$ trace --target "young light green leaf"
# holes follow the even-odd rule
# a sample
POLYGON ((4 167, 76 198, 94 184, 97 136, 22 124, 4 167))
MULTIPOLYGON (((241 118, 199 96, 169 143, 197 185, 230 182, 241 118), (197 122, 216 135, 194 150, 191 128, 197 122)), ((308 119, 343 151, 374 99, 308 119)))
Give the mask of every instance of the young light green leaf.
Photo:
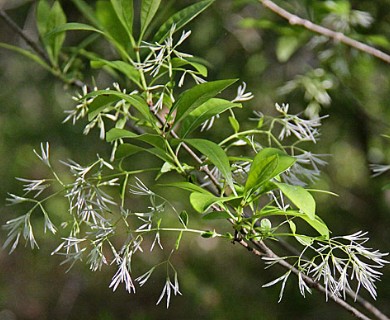
POLYGON ((208 194, 197 192, 193 192, 190 196, 190 202, 193 208, 199 213, 203 213, 212 205, 220 200, 221 199, 217 197, 210 194, 208 194))
MULTIPOLYGON (((303 220, 307 223, 314 229, 323 237, 326 239, 329 239, 330 233, 329 229, 325 223, 321 218, 316 215, 314 220, 310 218, 304 213, 299 212, 295 210, 288 210, 284 211, 274 207, 270 208, 265 208, 260 212, 260 216, 280 215, 283 216, 290 216, 299 218, 303 220)), ((293 230, 294 226, 293 227, 290 223, 290 228, 294 234, 293 230)))
POLYGON ((221 80, 210 82, 203 83, 199 84, 188 90, 182 93, 176 103, 171 108, 170 115, 176 109, 175 125, 180 122, 183 117, 187 115, 195 109, 210 99, 214 97, 223 90, 238 80, 235 79, 231 79, 227 80, 221 80))
POLYGON ((133 42, 133 21, 134 17, 133 0, 111 0, 111 3, 114 10, 118 18, 125 30, 126 30, 129 37, 133 42))
POLYGON ((194 110, 187 116, 185 118, 182 124, 180 132, 181 137, 185 137, 194 130, 207 120, 218 114, 220 114, 229 109, 236 107, 242 107, 242 105, 237 103, 233 103, 227 100, 215 98, 212 98, 204 103, 194 110))
POLYGON ((233 180, 230 168, 230 165, 228 157, 224 151, 220 146, 213 142, 208 140, 202 139, 185 139, 184 141, 199 151, 208 158, 210 162, 216 166, 226 180, 227 184, 234 190, 233 180))
POLYGON ((229 117, 229 121, 235 133, 237 133, 239 131, 240 127, 240 125, 236 118, 235 118, 231 116, 229 117))
POLYGON ((158 42, 160 43, 166 39, 171 29, 173 24, 175 24, 175 29, 176 31, 180 29, 192 20, 209 6, 215 1, 213 0, 203 0, 205 1, 200 1, 176 13, 172 16, 164 23, 162 25, 155 35, 153 41, 154 42, 158 42))
POLYGON ((276 55, 278 60, 283 63, 284 62, 288 61, 290 58, 299 47, 300 45, 300 40, 297 35, 292 35, 294 36, 281 36, 278 40, 276 48, 276 55))
POLYGON ((146 30, 156 13, 160 5, 161 0, 144 0, 142 1, 141 12, 141 27, 140 38, 141 40, 146 30))
POLYGON ((315 220, 315 210, 316 206, 315 201, 311 194, 301 186, 293 186, 288 184, 275 182, 275 185, 282 191, 285 196, 290 199, 293 204, 297 206, 297 208, 308 216, 311 220, 315 220))

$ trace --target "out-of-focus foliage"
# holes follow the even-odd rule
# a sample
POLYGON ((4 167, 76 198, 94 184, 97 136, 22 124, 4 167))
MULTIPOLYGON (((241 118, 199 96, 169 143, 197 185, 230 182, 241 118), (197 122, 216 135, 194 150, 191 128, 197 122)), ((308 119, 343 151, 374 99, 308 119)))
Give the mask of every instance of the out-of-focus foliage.
MULTIPOLYGON (((313 152, 327 154, 327 164, 317 186, 338 193, 338 198, 316 194, 318 210, 335 234, 349 234, 361 229, 369 231, 373 247, 388 251, 390 194, 383 188, 390 176, 382 175, 373 179, 368 165, 372 163, 390 163, 389 141, 380 135, 389 133, 390 111, 388 107, 390 78, 389 66, 365 54, 297 27, 292 27, 254 1, 218 1, 189 25, 192 32, 185 51, 210 61, 209 79, 241 78, 256 97, 249 104, 262 113, 272 113, 275 102, 288 102, 295 112, 304 112, 308 116, 329 114, 322 129, 321 140, 313 147, 313 152)), ((180 273, 183 296, 176 298, 168 310, 154 304, 163 283, 150 282, 133 296, 121 289, 113 293, 107 286, 115 271, 107 268, 98 274, 92 274, 80 264, 65 274, 66 266, 58 266, 61 260, 50 256, 50 252, 59 244, 39 241, 42 248, 39 252, 21 249, 9 256, 4 250, 0 254, 0 319, 163 319, 167 318, 190 319, 282 319, 346 319, 347 315, 317 295, 302 298, 294 284, 287 286, 284 300, 277 305, 278 288, 265 289, 260 286, 281 273, 276 268, 274 276, 264 272, 262 263, 236 245, 220 241, 187 237, 176 263, 182 267, 180 273)), ((54 147, 53 160, 70 158, 82 162, 94 159, 96 151, 107 154, 109 150, 96 134, 80 138, 83 125, 60 125, 65 116, 63 110, 71 108, 74 89, 66 87, 37 65, 25 58, 8 51, 0 50, 1 103, 0 110, 0 199, 5 200, 7 192, 16 193, 19 187, 14 177, 40 177, 42 169, 31 150, 47 139, 54 147)), ((390 8, 387 0, 375 1, 353 1, 282 1, 282 5, 291 12, 382 48, 389 49, 390 29, 390 8)), ((0 5, 35 39, 37 35, 34 25, 34 10, 31 1, 0 1, 0 5)), ((378 307, 389 314, 390 284, 388 266, 379 288, 378 307)), ((0 21, 0 41, 26 48, 23 41, 0 21)), ((75 75, 90 80, 92 75, 101 82, 111 81, 106 75, 85 65, 85 73, 75 75)), ((71 1, 62 1, 63 9, 73 21, 83 20, 71 1)), ((193 1, 166 1, 166 16, 187 5, 193 1)), ((14 217, 14 208, 1 205, 2 223, 14 217)), ((59 201, 50 204, 53 212, 66 210, 65 204, 59 201)), ((70 33, 64 45, 76 43, 81 35, 70 33)), ((214 133, 222 137, 225 129, 217 118, 214 133)), ((93 46, 97 50, 110 53, 110 49, 97 41, 93 46)), ((249 109, 240 116, 247 119, 253 112, 249 109)), ((36 235, 40 241, 44 233, 36 235)))

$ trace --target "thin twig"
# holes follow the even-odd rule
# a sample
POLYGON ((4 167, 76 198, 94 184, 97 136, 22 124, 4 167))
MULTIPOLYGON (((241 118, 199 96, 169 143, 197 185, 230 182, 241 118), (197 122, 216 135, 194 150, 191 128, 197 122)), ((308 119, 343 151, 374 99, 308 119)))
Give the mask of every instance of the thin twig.
POLYGON ((390 55, 380 50, 366 44, 353 39, 347 36, 340 32, 337 32, 332 30, 316 24, 308 20, 302 18, 287 11, 270 0, 259 0, 260 3, 265 7, 269 9, 278 15, 286 19, 292 25, 296 25, 304 27, 306 29, 333 39, 337 42, 340 42, 364 52, 368 54, 378 58, 385 62, 390 63, 390 55))
POLYGON ((0 18, 2 18, 4 22, 24 40, 50 67, 52 65, 50 60, 45 51, 24 32, 8 15, 4 10, 0 10, 0 18))

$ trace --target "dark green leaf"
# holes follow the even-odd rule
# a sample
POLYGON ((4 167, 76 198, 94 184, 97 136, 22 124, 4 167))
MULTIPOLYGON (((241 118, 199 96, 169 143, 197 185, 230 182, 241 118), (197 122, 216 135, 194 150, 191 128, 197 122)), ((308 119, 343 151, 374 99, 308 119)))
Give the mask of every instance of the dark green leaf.
POLYGON ((241 107, 241 104, 233 103, 224 99, 212 98, 204 103, 194 110, 187 116, 185 118, 182 124, 181 128, 180 133, 183 138, 185 137, 194 130, 207 120, 218 114, 220 114, 229 109, 236 107, 241 107))
POLYGON ((162 25, 155 35, 153 41, 162 43, 161 42, 165 40, 169 34, 173 24, 175 24, 175 29, 176 31, 180 29, 203 11, 215 1, 213 0, 203 0, 205 1, 200 1, 176 13, 172 16, 164 23, 162 25))
POLYGON ((234 190, 233 181, 228 157, 224 151, 220 146, 213 142, 208 140, 202 139, 185 139, 184 141, 199 151, 208 158, 210 162, 216 166, 226 180, 227 184, 234 190))
POLYGON ((316 204, 314 199, 310 193, 301 186, 294 186, 283 183, 279 183, 275 182, 275 185, 282 191, 284 195, 288 197, 294 205, 309 217, 313 221, 315 218, 315 214, 316 204))
POLYGON ((95 14, 93 9, 83 0, 71 0, 79 10, 82 13, 83 17, 87 18, 91 23, 97 27, 100 27, 100 23, 95 14))
POLYGON ((185 226, 189 225, 188 224, 189 218, 188 213, 184 210, 180 213, 179 218, 180 216, 180 222, 185 226))
POLYGON ((100 23, 104 29, 113 41, 112 41, 118 50, 122 55, 126 55, 126 52, 132 52, 133 48, 131 44, 131 40, 127 32, 118 18, 114 9, 110 2, 101 0, 102 1, 97 1, 96 10, 96 15, 100 23))
POLYGON ((117 148, 115 155, 116 160, 117 159, 121 159, 135 154, 140 152, 145 151, 145 149, 141 147, 126 143, 122 144, 120 144, 117 148))
POLYGON ((231 218, 230 214, 228 212, 224 211, 213 211, 211 212, 206 214, 201 217, 205 220, 212 220, 227 219, 231 218))
POLYGON ((102 95, 98 96, 90 103, 88 111, 88 120, 90 121, 92 120, 102 111, 110 104, 114 102, 119 100, 119 98, 115 96, 109 95, 102 95))
POLYGON ((130 39, 133 39, 133 19, 134 17, 133 0, 111 0, 111 3, 113 8, 116 13, 119 20, 126 31, 130 39))
POLYGON ((84 98, 97 97, 95 96, 104 95, 108 96, 110 95, 115 96, 126 101, 132 105, 134 107, 143 115, 144 119, 151 123, 155 122, 150 113, 149 108, 147 104, 140 96, 136 95, 127 94, 113 90, 100 90, 96 91, 93 91, 85 96, 84 98))
POLYGON ((118 139, 129 138, 134 138, 138 137, 138 135, 125 129, 114 128, 110 130, 109 130, 106 135, 106 140, 107 142, 111 142, 118 139))
POLYGON ((293 157, 289 156, 282 151, 278 149, 270 148, 264 148, 256 155, 252 163, 245 187, 246 192, 257 189, 258 187, 267 182, 271 179, 275 177, 286 170, 294 164, 296 160, 293 157))
POLYGON ((221 80, 199 84, 192 88, 182 93, 176 103, 172 106, 170 114, 176 109, 175 124, 176 124, 185 116, 204 103, 208 100, 214 97, 224 89, 232 84, 238 80, 235 79, 231 79, 227 80, 221 80))

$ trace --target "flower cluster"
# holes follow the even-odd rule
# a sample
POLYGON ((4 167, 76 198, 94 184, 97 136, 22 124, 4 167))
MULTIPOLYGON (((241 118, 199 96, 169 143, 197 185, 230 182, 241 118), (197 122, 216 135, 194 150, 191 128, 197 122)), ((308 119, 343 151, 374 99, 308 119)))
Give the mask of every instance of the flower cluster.
MULTIPOLYGON (((304 280, 302 275, 309 276, 316 281, 322 283, 326 290, 326 299, 338 297, 345 299, 347 294, 354 294, 355 300, 361 287, 365 288, 370 295, 375 299, 377 295, 375 282, 378 281, 382 273, 378 270, 388 263, 384 258, 389 253, 382 253, 377 250, 373 250, 364 246, 368 239, 365 233, 360 231, 354 234, 346 236, 334 237, 327 241, 319 241, 307 246, 293 264, 299 273, 299 286, 301 294, 305 297, 305 292, 311 292, 304 280), (314 253, 313 258, 308 258, 309 250, 314 253)), ((264 285, 264 287, 268 287, 282 281, 282 288, 280 294, 280 300, 282 297, 286 282, 291 273, 291 269, 282 276, 264 285)), ((266 262, 270 267, 282 259, 287 261, 293 257, 265 257, 266 262)))

